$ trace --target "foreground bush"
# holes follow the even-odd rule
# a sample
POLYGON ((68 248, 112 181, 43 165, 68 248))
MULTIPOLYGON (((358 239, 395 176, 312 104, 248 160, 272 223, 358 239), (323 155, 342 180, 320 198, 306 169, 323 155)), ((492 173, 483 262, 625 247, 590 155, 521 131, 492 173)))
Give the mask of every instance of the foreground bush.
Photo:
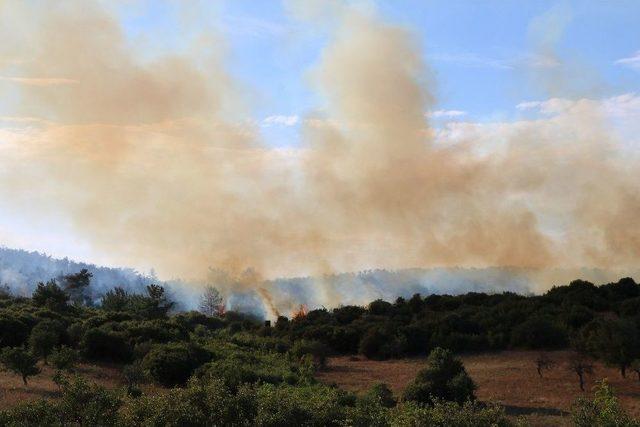
POLYGON ((431 407, 422 406, 412 402, 406 403, 392 412, 391 421, 391 425, 395 427, 504 427, 511 426, 514 424, 505 416, 503 408, 496 406, 483 407, 480 403, 468 401, 461 406, 453 402, 446 402, 435 400, 431 407))
POLYGON ((131 398, 124 393, 108 390, 88 383, 79 376, 60 381, 62 395, 59 400, 46 400, 24 403, 5 411, 0 411, 0 426, 132 426, 301 426, 350 426, 409 427, 432 426, 473 427, 506 426, 510 424, 500 409, 492 407, 484 408, 478 404, 469 402, 462 406, 449 402, 436 401, 429 407, 414 403, 406 403, 389 409, 369 398, 359 399, 346 391, 322 385, 297 386, 268 384, 255 386, 243 385, 233 394, 220 380, 191 379, 186 388, 174 388, 167 393, 131 398))
POLYGON ((591 400, 584 398, 579 398, 573 406, 572 411, 572 419, 576 427, 606 426, 617 427, 635 427, 640 426, 640 422, 631 418, 621 407, 611 387, 604 380, 594 387, 594 398, 591 400))
POLYGON ((476 387, 472 380, 468 375, 461 361, 455 358, 450 350, 446 350, 441 348, 436 348, 430 354, 427 361, 427 367, 420 371, 417 375, 415 380, 407 386, 404 395, 404 399, 408 401, 413 401, 426 404, 430 404, 435 399, 439 399, 461 403, 474 399, 474 391, 476 387))

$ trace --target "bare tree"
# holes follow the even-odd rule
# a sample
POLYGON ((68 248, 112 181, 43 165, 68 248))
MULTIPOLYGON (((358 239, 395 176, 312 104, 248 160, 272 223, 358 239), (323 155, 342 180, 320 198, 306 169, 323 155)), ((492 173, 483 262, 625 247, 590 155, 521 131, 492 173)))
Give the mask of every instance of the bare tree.
POLYGON ((631 364, 631 369, 638 375, 638 379, 640 382, 640 359, 635 359, 631 364))
POLYGON ((593 368, 593 364, 582 355, 578 354, 570 360, 570 370, 574 372, 578 375, 579 379, 580 389, 584 392, 584 376, 593 374, 594 370, 593 368))
POLYGON ((541 379, 543 377, 542 372, 543 370, 547 370, 551 369, 554 365, 555 363, 548 357, 546 353, 540 353, 538 357, 537 357, 535 361, 538 375, 539 375, 541 379))
POLYGON ((220 317, 224 312, 224 302, 223 298, 220 293, 215 287, 211 286, 207 286, 205 290, 200 299, 199 310, 203 313, 209 316, 215 316, 220 317))

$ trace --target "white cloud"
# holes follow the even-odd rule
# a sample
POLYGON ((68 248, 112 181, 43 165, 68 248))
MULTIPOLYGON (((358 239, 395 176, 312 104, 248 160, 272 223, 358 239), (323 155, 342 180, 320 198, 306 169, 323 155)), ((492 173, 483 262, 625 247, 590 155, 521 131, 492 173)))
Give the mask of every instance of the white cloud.
POLYGON ((434 110, 436 111, 432 111, 425 113, 425 116, 429 118, 450 118, 461 117, 467 115, 467 111, 455 110, 434 110))
POLYGON ((640 114, 640 96, 634 93, 623 94, 599 100, 589 99, 585 98, 574 100, 562 98, 553 98, 543 101, 530 101, 522 102, 516 105, 516 109, 523 111, 533 111, 549 115, 580 110, 586 108, 592 108, 599 109, 606 116, 612 118, 623 118, 638 117, 640 114))
POLYGON ((638 50, 631 56, 626 58, 622 58, 614 62, 617 64, 631 67, 632 68, 640 70, 640 50, 638 50))
POLYGON ((534 110, 544 114, 555 114, 560 112, 565 111, 573 106, 577 101, 570 100, 561 98, 552 98, 545 101, 530 101, 522 102, 516 105, 516 109, 521 111, 534 110))
POLYGON ((495 58, 483 56, 474 53, 438 54, 429 55, 428 59, 438 62, 442 62, 455 63, 463 66, 475 68, 491 68, 501 70, 509 70, 523 68, 553 68, 561 65, 560 61, 553 55, 528 52, 522 52, 506 58, 495 58))
POLYGON ((17 77, 8 77, 0 76, 0 80, 31 86, 49 86, 71 84, 77 83, 77 80, 62 78, 57 78, 43 77, 39 78, 17 77))
POLYGON ((270 126, 274 125, 283 126, 288 126, 286 127, 295 126, 299 121, 299 116, 295 115, 273 115, 265 118, 262 122, 263 126, 270 126))

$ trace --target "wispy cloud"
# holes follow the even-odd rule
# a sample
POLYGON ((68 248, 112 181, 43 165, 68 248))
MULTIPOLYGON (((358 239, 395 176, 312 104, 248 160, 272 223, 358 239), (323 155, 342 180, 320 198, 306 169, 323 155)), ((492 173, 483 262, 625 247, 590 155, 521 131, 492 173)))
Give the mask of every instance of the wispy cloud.
POLYGON ((615 63, 616 64, 621 65, 628 66, 632 68, 640 70, 640 50, 637 50, 632 56, 625 58, 618 59, 615 63))
POLYGON ((467 115, 467 111, 455 110, 437 110, 433 111, 430 111, 424 114, 427 118, 452 118, 461 117, 467 115))
POLYGON ((558 59, 552 55, 527 52, 517 54, 512 57, 504 58, 495 58, 484 56, 474 53, 438 54, 429 55, 428 59, 438 62, 442 62, 455 63, 464 66, 474 68, 491 68, 501 70, 509 70, 519 68, 552 68, 560 65, 558 59))
POLYGON ((288 126, 286 127, 295 126, 299 121, 299 116, 295 115, 273 115, 265 118, 262 122, 262 126, 270 126, 274 125, 283 126, 288 126))
POLYGON ((640 96, 634 93, 626 93, 620 95, 598 100, 585 98, 581 99, 552 98, 544 101, 530 101, 522 102, 516 105, 516 109, 523 111, 531 111, 538 112, 543 114, 552 115, 570 111, 582 108, 597 108, 610 118, 636 118, 640 117, 640 96))
POLYGON ((78 82, 77 80, 62 78, 41 77, 37 78, 25 77, 12 77, 0 76, 0 80, 7 81, 19 84, 31 86, 50 86, 61 85, 74 84, 78 82))
POLYGON ((560 98, 553 98, 543 101, 528 101, 522 102, 516 105, 516 109, 522 111, 536 111, 545 114, 554 114, 568 109, 574 105, 576 101, 560 98))

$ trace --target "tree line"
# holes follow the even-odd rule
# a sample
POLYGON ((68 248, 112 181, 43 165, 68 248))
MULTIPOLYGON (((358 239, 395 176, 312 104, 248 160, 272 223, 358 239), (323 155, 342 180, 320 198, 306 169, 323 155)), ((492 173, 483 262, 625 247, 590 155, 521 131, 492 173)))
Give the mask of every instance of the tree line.
MULTIPOLYGON (((178 312, 162 286, 150 284, 142 295, 116 287, 104 294, 97 305, 85 298, 91 285, 91 272, 85 271, 37 285, 30 299, 13 295, 6 289, 0 291, 0 364, 21 377, 26 387, 44 364, 54 366, 60 391, 58 399, 25 403, 0 413, 0 425, 45 425, 461 425, 511 425, 501 408, 476 403, 474 383, 455 354, 512 348, 545 349, 574 348, 581 359, 571 366, 581 378, 589 372, 591 358, 598 358, 619 368, 621 376, 637 368, 640 286, 628 278, 598 287, 582 280, 552 289, 540 296, 525 296, 512 293, 414 296, 392 302, 377 300, 365 307, 345 306, 330 310, 317 309, 268 324, 252 315, 225 310, 223 298, 213 287, 204 292, 200 311, 178 312), (360 354, 373 359, 426 355, 425 367, 398 397, 384 384, 377 385, 359 396, 315 381, 314 372, 324 368, 329 354, 360 354), (125 389, 110 391, 89 383, 77 375, 77 363, 104 363, 119 365, 125 389), (144 392, 148 382, 170 389, 169 394, 144 392)), ((610 413, 635 425, 622 411, 606 383, 598 389, 608 399, 579 401, 575 414, 576 424, 593 421, 605 403, 610 413)), ((543 352, 534 367, 540 376, 554 364, 543 352)))

